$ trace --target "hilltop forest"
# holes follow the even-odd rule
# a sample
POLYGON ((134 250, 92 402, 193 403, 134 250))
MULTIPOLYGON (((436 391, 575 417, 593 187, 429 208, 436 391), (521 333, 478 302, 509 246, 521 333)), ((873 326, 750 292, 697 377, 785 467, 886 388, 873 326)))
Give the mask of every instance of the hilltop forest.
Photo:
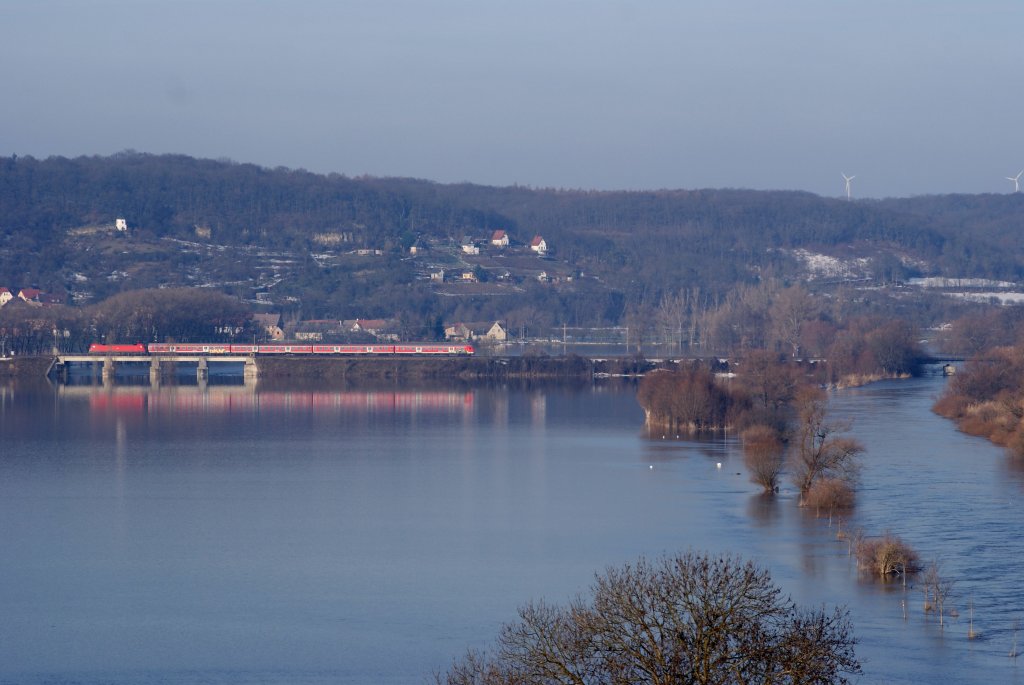
POLYGON ((0 287, 36 287, 75 307, 94 306, 117 294, 147 289, 199 287, 230 295, 254 311, 277 311, 295 320, 369 318, 395 319, 409 336, 430 336, 446 321, 503 320, 512 328, 631 326, 637 340, 668 335, 680 346, 759 347, 773 341, 779 350, 797 350, 796 333, 785 335, 784 306, 801 308, 802 320, 838 326, 853 316, 897 317, 928 326, 964 313, 958 301, 904 288, 911 276, 939 276, 1017 282, 1024 276, 1024 194, 954 195, 852 202, 800 192, 726 190, 669 190, 618 192, 439 184, 415 179, 351 177, 180 156, 126 152, 108 157, 0 158, 0 287), (505 230, 512 244, 499 250, 488 243, 493 231, 505 230), (543 236, 549 249, 539 255, 527 247, 533 236, 543 236), (815 255, 843 267, 829 272, 814 269, 815 255), (126 220, 126 232, 113 228, 118 217, 126 220), (476 244, 479 255, 462 248, 476 244))

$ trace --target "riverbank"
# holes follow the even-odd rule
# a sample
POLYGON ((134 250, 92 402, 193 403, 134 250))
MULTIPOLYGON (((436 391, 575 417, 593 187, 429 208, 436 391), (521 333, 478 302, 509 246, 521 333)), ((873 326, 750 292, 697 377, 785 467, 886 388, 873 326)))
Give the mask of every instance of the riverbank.
POLYGON ((337 380, 413 381, 446 379, 502 381, 509 380, 549 380, 590 379, 597 375, 639 375, 653 368, 652 363, 627 359, 616 359, 596 361, 577 356, 561 357, 449 357, 433 358, 405 357, 325 358, 274 357, 259 358, 259 380, 310 379, 337 380))
POLYGON ((913 374, 901 373, 891 373, 889 374, 879 373, 873 374, 852 374, 844 376, 837 382, 829 387, 834 390, 862 387, 871 383, 889 380, 904 380, 913 377, 913 374))
POLYGON ((0 358, 0 379, 43 379, 54 359, 49 356, 26 356, 24 357, 8 357, 0 358))

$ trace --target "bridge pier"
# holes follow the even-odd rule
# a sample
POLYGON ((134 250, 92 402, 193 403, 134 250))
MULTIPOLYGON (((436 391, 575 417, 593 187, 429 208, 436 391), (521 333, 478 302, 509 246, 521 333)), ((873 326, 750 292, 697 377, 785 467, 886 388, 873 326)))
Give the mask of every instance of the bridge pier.
POLYGON ((155 387, 159 386, 162 378, 161 372, 160 361, 159 357, 153 357, 150 363, 149 376, 151 386, 155 387))
POLYGON ((60 361, 59 358, 55 358, 47 374, 47 378, 56 378, 57 381, 63 384, 66 384, 68 379, 68 372, 67 365, 60 361))
POLYGON ((208 363, 206 357, 201 357, 198 362, 197 367, 197 381, 202 382, 208 380, 209 372, 208 363))
POLYGON ((112 358, 108 357, 102 361, 102 367, 101 374, 104 385, 106 385, 113 381, 116 374, 116 365, 112 358))
POLYGON ((259 370, 254 358, 250 357, 245 361, 243 371, 243 380, 246 385, 257 380, 259 375, 259 370))

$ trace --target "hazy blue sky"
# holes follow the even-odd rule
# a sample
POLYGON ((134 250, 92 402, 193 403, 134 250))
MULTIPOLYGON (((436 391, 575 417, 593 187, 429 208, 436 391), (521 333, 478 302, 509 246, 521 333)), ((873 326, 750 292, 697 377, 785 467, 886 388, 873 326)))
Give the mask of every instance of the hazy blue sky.
POLYGON ((827 195, 843 194, 842 172, 855 175, 855 197, 954 192, 1007 192, 1024 160, 1024 1, 870 0, 732 1, 392 0, 262 2, 235 0, 0 0, 0 155, 103 155, 130 148, 344 173, 419 177, 442 181, 606 189, 724 187, 804 189, 827 195))

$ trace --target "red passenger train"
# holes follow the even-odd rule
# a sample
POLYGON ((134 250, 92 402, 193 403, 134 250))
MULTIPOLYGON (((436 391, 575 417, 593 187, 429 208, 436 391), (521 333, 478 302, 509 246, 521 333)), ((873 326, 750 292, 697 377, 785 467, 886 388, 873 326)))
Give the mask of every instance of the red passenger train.
POLYGON ((92 343, 89 348, 89 354, 192 354, 215 355, 222 354, 245 355, 315 355, 376 356, 380 355, 399 356, 461 356, 472 355, 476 352, 471 345, 456 345, 433 343, 406 343, 391 345, 369 344, 330 344, 308 345, 282 343, 260 344, 192 343, 110 344, 92 343))

